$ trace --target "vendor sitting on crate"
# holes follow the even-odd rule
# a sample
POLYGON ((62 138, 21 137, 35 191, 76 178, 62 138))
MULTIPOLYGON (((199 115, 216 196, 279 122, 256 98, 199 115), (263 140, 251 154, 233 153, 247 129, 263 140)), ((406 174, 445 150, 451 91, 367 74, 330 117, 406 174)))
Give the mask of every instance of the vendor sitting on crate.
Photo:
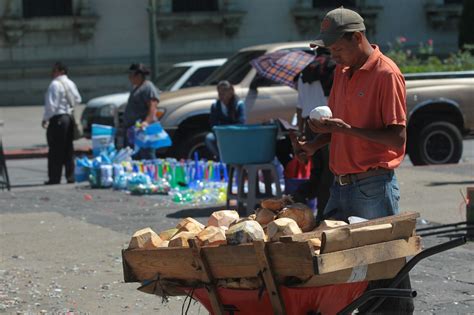
MULTIPOLYGON (((245 105, 243 101, 238 98, 235 94, 234 88, 230 82, 226 81, 220 81, 217 85, 218 99, 214 101, 211 107, 210 118, 210 127, 225 125, 240 124, 244 124, 246 119, 245 114, 245 105)), ((211 132, 206 135, 205 142, 206 146, 213 156, 217 159, 219 159, 219 155, 215 133, 211 132)))
MULTIPOLYGON (((334 74, 334 80, 328 103, 333 117, 324 117, 318 121, 311 119, 309 125, 312 131, 322 134, 313 141, 302 144, 306 154, 310 156, 323 146, 330 143, 329 166, 336 177, 330 192, 330 198, 323 214, 346 221, 351 215, 371 219, 392 215, 399 213, 399 205, 400 191, 394 171, 401 163, 405 154, 406 134, 406 92, 404 78, 396 64, 382 53, 377 45, 371 45, 365 35, 364 19, 356 12, 342 7, 327 13, 321 23, 320 36, 310 45, 327 47, 337 64, 334 74)), ((412 300, 388 299, 376 313, 412 313, 414 308, 412 300)), ((398 288, 411 288, 408 275, 398 288)), ((374 281, 379 288, 387 284, 374 281)))

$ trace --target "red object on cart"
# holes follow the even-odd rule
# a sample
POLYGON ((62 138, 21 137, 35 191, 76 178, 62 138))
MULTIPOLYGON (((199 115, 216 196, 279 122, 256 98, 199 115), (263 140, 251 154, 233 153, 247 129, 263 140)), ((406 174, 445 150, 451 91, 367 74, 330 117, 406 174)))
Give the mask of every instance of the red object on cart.
MULTIPOLYGON (((364 281, 362 282, 350 283, 331 285, 320 287, 312 287, 296 288, 281 286, 279 288, 288 315, 299 314, 306 314, 311 311, 320 312, 325 315, 330 314, 335 314, 363 294, 367 288, 368 282, 364 281)), ((236 289, 218 288, 218 293, 220 301, 223 306, 225 314, 260 315, 273 315, 273 310, 266 289, 259 300, 259 290, 248 290, 236 289)), ((208 290, 205 288, 199 288, 194 290, 193 297, 201 303, 213 315, 212 307, 209 298, 208 290)), ((190 293, 189 287, 186 291, 190 293)))

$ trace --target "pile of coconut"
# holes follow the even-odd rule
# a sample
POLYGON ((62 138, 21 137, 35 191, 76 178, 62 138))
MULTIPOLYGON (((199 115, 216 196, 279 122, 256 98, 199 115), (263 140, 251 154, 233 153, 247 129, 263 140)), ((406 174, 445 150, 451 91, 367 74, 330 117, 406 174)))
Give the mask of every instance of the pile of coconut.
MULTIPOLYGON (((189 247, 188 240, 193 239, 201 246, 239 245, 252 242, 256 240, 263 240, 267 242, 279 241, 281 236, 293 235, 305 232, 328 229, 348 224, 342 221, 325 220, 319 226, 315 228, 316 223, 312 210, 306 205, 299 203, 295 203, 287 196, 279 199, 272 199, 264 200, 254 214, 241 218, 235 210, 224 210, 213 212, 205 225, 190 217, 181 220, 175 228, 169 229, 157 234, 150 227, 135 232, 130 242, 129 249, 153 249, 167 247, 189 247)), ((262 287, 262 280, 256 277, 251 278, 219 279, 218 286, 237 289, 256 289, 262 287)), ((309 239, 315 253, 319 253, 321 242, 319 238, 309 239)), ((287 280, 284 278, 276 280, 282 283, 287 280)))
MULTIPOLYGON (((261 204, 261 208, 257 209, 255 213, 247 217, 240 218, 236 210, 223 210, 212 213, 205 225, 190 217, 181 220, 175 228, 169 229, 157 234, 150 227, 135 232, 130 242, 129 249, 150 249, 166 247, 188 247, 188 239, 194 239, 201 246, 236 245, 247 243, 257 240, 263 240, 269 242, 278 241, 282 236, 293 235, 311 231, 325 229, 347 224, 342 221, 324 221, 315 229, 316 222, 311 208, 301 203, 294 203, 288 195, 281 198, 264 200, 261 204)), ((311 239, 311 243, 318 251, 320 244, 319 239, 311 239)))

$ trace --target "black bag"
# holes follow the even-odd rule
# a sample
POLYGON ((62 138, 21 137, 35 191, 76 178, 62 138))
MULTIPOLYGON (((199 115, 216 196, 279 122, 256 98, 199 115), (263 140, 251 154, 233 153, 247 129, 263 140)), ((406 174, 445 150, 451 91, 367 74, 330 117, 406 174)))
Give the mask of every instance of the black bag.
POLYGON ((77 121, 75 117, 75 112, 74 108, 76 104, 75 103, 74 99, 65 83, 63 81, 59 80, 58 80, 62 85, 64 89, 66 94, 66 98, 72 110, 70 115, 73 125, 73 140, 77 140, 82 138, 83 136, 82 127, 77 121))
POLYGON ((77 122, 75 118, 75 112, 74 110, 71 114, 71 118, 73 126, 73 140, 77 140, 82 138, 83 136, 82 128, 81 127, 77 122))

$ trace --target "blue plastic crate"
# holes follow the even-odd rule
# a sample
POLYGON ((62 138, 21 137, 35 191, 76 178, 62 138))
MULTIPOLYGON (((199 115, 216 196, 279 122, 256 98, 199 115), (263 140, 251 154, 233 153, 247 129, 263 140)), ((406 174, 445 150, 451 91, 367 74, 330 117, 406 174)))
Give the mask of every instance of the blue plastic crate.
POLYGON ((230 125, 228 126, 217 126, 213 128, 216 135, 221 161, 227 164, 254 164, 269 163, 275 158, 276 147, 277 125, 230 125))

